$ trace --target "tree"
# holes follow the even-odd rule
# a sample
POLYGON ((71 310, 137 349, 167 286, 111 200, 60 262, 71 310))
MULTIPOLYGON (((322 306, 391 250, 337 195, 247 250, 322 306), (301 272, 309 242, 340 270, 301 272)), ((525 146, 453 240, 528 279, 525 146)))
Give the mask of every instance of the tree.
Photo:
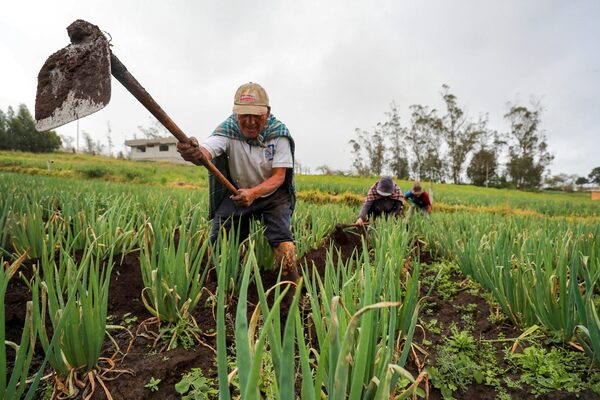
POLYGON ((492 150, 482 147, 474 154, 467 169, 467 176, 475 186, 487 186, 489 182, 495 180, 497 176, 497 168, 498 166, 496 153, 492 150))
POLYGON ((569 175, 564 173, 560 173, 549 177, 545 179, 545 184, 548 186, 547 189, 557 190, 562 191, 569 192, 573 192, 574 190, 575 183, 577 179, 577 175, 569 175))
POLYGON ((73 144, 74 140, 74 138, 70 136, 66 135, 60 135, 61 141, 63 145, 63 149, 69 151, 75 152, 75 149, 73 144))
POLYGON ((596 183, 594 184, 600 185, 600 167, 595 167, 590 173, 588 176, 589 179, 591 183, 596 183))
POLYGON ((110 121, 107 121, 107 132, 106 136, 107 140, 107 144, 108 150, 107 148, 108 154, 106 154, 110 157, 112 157, 113 142, 111 134, 112 132, 110 121))
POLYGON ((429 109, 429 107, 420 105, 410 105, 411 115, 410 126, 407 132, 406 141, 411 149, 414 156, 413 167, 413 171, 415 179, 428 179, 438 181, 443 181, 445 177, 445 167, 442 157, 439 144, 440 140, 440 120, 437 116, 435 109, 429 109))
POLYGON ((446 166, 441 156, 437 147, 433 148, 433 147, 428 149, 425 157, 422 162, 421 169, 421 176, 419 179, 427 180, 437 182, 445 182, 446 177, 447 175, 446 170, 446 166))
POLYGON ((409 179, 410 172, 408 158, 406 148, 406 141, 407 129, 401 126, 399 111, 395 103, 392 102, 390 111, 386 113, 388 120, 383 124, 384 131, 390 143, 388 148, 389 156, 389 167, 393 175, 399 179, 409 179))
POLYGON ((325 164, 320 166, 319 166, 315 169, 323 175, 333 175, 346 176, 349 174, 348 173, 342 170, 337 170, 332 168, 325 164))
MULTIPOLYGON (((148 128, 141 125, 137 127, 142 133, 146 139, 155 139, 163 137, 168 137, 169 133, 163 125, 157 120, 152 117, 149 117, 150 122, 148 128)), ((110 124, 109 127, 110 130, 110 124)))
POLYGON ((354 156, 353 166, 357 173, 364 176, 372 174, 376 175, 380 175, 383 169, 385 161, 385 156, 386 148, 384 140, 384 135, 382 129, 382 124, 378 123, 376 128, 372 134, 368 132, 357 128, 355 131, 357 138, 349 141, 353 149, 352 152, 354 156), (362 155, 363 149, 366 153, 367 161, 363 161, 362 155))
POLYGON ((439 130, 442 137, 445 141, 448 148, 448 165, 453 183, 460 183, 462 170, 464 164, 468 155, 473 149, 478 140, 479 136, 485 131, 487 123, 487 119, 482 117, 476 122, 471 122, 457 102, 456 96, 449 91, 449 86, 443 84, 441 94, 446 107, 446 115, 434 122, 439 130))
POLYGON ((85 153, 94 155, 99 154, 103 154, 105 146, 100 140, 95 141, 87 131, 83 131, 84 147, 83 152, 85 153))
POLYGON ((1 109, 0 111, 0 149, 2 149, 3 144, 4 144, 8 143, 7 128, 8 124, 6 115, 1 109))
POLYGON ((576 185, 581 186, 585 185, 589 183, 589 180, 585 177, 577 177, 577 178, 575 182, 576 185))
POLYGON ((373 174, 378 176, 382 173, 385 162, 385 152, 386 154, 385 138, 381 128, 382 128, 381 123, 378 123, 376 128, 366 143, 365 149, 366 147, 368 158, 369 156, 370 169, 373 174))
POLYGON ((360 137, 358 128, 356 131, 357 132, 358 140, 352 139, 348 142, 352 147, 351 154, 352 152, 353 158, 352 167, 356 172, 360 176, 366 176, 370 175, 369 167, 366 165, 362 156, 362 147, 360 142, 359 144, 360 137))
POLYGON ((467 169, 467 176, 474 185, 479 186, 487 186, 491 184, 498 187, 499 181, 499 173, 498 169, 499 165, 498 161, 501 150, 507 144, 498 136, 497 132, 485 130, 478 138, 479 148, 474 154, 467 169))
POLYGON ((529 189, 539 187, 542 181, 542 176, 547 167, 554 158, 548 151, 546 140, 544 132, 539 130, 540 118, 542 109, 539 103, 532 103, 533 110, 521 105, 509 105, 509 111, 505 114, 504 118, 510 122, 511 128, 509 135, 511 142, 509 149, 509 159, 507 165, 507 171, 514 185, 518 188, 522 188, 529 189))
POLYGON ((385 113, 387 119, 383 122, 378 122, 372 133, 358 128, 355 130, 356 138, 349 141, 349 143, 352 147, 352 169, 360 176, 380 175, 387 170, 391 171, 393 175, 401 179, 407 179, 409 175, 408 160, 406 148, 406 140, 407 130, 401 125, 399 112, 397 106, 392 102, 391 110, 385 113))
POLYGON ((410 169, 408 159, 404 156, 396 156, 390 163, 390 167, 392 171, 394 176, 399 179, 406 180, 410 179, 410 169))
POLYGON ((544 166, 536 162, 532 155, 525 155, 523 156, 512 156, 507 163, 507 172, 512 182, 517 188, 524 189, 530 189, 539 187, 542 181, 542 177, 544 170, 544 166))
POLYGON ((90 134, 86 131, 82 131, 83 138, 84 142, 84 145, 83 152, 89 154, 95 154, 95 144, 93 139, 90 134))
POLYGON ((332 170, 331 169, 330 167, 325 164, 320 166, 319 166, 315 169, 322 175, 331 175, 332 170))
POLYGON ((37 132, 34 121, 29 111, 25 105, 21 103, 16 114, 9 105, 7 113, 0 112, 0 149, 11 150, 16 150, 34 152, 50 152, 59 148, 61 144, 61 140, 55 131, 37 132))

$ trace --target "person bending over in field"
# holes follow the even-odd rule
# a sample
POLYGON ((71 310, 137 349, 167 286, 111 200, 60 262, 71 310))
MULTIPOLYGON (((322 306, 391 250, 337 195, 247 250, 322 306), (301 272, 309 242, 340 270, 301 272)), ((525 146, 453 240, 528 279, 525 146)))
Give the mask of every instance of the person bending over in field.
POLYGON ((276 264, 282 268, 282 279, 295 281, 299 279, 296 263, 294 239, 291 230, 291 218, 295 203, 294 174, 294 142, 286 126, 272 115, 267 93, 259 84, 250 82, 239 87, 234 98, 233 114, 217 127, 211 135, 199 145, 195 138, 191 138, 190 143, 178 143, 177 150, 186 161, 196 163, 203 155, 215 165, 239 190, 239 195, 229 196, 227 190, 209 173, 209 216, 212 220, 211 242, 216 242, 221 226, 227 230, 231 229, 232 221, 239 224, 241 240, 249 235, 251 218, 263 220, 266 228, 266 236, 275 253, 276 264))
POLYGON ((356 221, 356 225, 362 225, 365 221, 373 219, 383 215, 403 216, 404 199, 402 192, 389 176, 384 176, 370 188, 368 192, 362 208, 356 221))
POLYGON ((430 214, 432 210, 432 205, 428 193, 422 189, 420 182, 415 182, 411 191, 406 192, 405 197, 408 202, 419 211, 430 214))

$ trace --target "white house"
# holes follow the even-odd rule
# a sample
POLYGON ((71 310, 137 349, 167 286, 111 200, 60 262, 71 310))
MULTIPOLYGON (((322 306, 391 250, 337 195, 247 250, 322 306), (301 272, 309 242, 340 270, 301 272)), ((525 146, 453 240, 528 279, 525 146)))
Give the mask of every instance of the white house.
POLYGON ((140 139, 126 140, 124 145, 131 147, 131 160, 136 161, 163 161, 175 163, 187 163, 176 150, 177 139, 173 137, 161 137, 163 138, 147 139, 140 139))

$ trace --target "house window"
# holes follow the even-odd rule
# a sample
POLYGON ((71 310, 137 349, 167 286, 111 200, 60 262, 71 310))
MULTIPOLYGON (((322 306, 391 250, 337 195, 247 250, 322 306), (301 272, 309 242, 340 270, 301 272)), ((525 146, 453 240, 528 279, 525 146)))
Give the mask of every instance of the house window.
POLYGON ((138 152, 144 153, 145 151, 146 153, 146 147, 144 146, 139 146, 138 148, 137 146, 138 152))
POLYGON ((164 152, 169 151, 169 145, 165 144, 161 144, 160 146, 159 144, 159 150, 160 152, 164 152))

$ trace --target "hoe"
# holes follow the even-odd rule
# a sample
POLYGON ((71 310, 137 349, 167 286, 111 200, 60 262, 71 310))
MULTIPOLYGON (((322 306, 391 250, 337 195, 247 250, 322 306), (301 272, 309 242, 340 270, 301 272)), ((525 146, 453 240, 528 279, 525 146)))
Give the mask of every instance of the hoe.
MULTIPOLYGON (((38 83, 35 108, 36 130, 41 131, 49 130, 94 113, 107 105, 111 95, 111 73, 137 100, 181 142, 190 143, 189 138, 154 100, 113 53, 105 36, 97 26, 83 20, 77 20, 66 28, 72 43, 49 57, 38 74, 38 83)), ((203 156, 198 163, 204 165, 231 193, 238 194, 237 190, 217 168, 203 156)))

